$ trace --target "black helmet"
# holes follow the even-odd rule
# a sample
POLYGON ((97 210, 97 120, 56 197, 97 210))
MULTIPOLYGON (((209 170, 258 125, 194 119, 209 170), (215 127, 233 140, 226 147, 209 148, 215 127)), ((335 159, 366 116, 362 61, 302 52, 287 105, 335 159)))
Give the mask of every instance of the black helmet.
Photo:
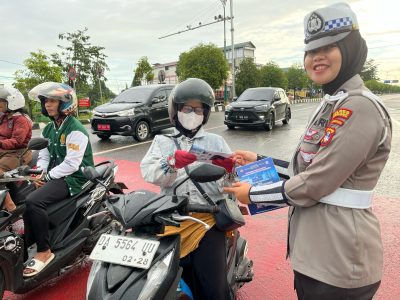
POLYGON ((204 112, 204 117, 203 124, 207 123, 210 113, 210 108, 214 105, 215 99, 214 92, 210 85, 202 79, 194 78, 189 78, 175 86, 170 95, 168 101, 168 107, 169 117, 171 122, 175 127, 175 120, 177 113, 178 109, 178 105, 183 104, 189 100, 195 99, 200 101, 203 105, 205 109, 204 112))

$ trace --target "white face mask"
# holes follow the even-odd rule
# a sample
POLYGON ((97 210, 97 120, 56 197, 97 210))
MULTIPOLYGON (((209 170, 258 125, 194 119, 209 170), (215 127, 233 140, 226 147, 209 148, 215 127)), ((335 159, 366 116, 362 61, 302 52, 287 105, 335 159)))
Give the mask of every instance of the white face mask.
POLYGON ((180 111, 178 111, 178 119, 180 123, 181 123, 183 127, 189 130, 192 130, 200 126, 202 123, 204 119, 204 115, 198 115, 194 112, 188 113, 184 113, 180 111))

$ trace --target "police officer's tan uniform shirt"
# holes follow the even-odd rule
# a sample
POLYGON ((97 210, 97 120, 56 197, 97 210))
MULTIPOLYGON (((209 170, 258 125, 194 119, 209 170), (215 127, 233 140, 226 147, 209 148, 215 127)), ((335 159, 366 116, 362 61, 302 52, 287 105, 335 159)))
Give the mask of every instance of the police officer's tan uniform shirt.
MULTIPOLYGON (((339 187, 354 190, 370 191, 374 189, 390 152, 391 136, 390 126, 386 125, 374 102, 361 95, 351 96, 341 102, 337 99, 324 100, 318 111, 313 117, 301 141, 292 161, 294 175, 285 184, 285 192, 294 206, 289 210, 290 222, 289 242, 291 263, 294 270, 323 282, 343 288, 355 288, 378 282, 381 278, 383 257, 379 223, 371 209, 355 209, 320 203, 321 198, 332 193, 339 187), (380 141, 384 138, 383 143, 379 146, 380 141), (385 126, 389 128, 385 134, 385 126)), ((356 75, 345 83, 340 89, 350 93, 356 90, 366 90, 360 76, 356 75)))

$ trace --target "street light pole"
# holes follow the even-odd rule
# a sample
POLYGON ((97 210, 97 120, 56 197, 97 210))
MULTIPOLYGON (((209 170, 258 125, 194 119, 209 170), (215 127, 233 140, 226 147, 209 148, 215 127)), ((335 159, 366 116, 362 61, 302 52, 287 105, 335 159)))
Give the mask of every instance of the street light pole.
POLYGON ((230 11, 231 29, 231 40, 232 58, 232 97, 235 97, 235 60, 234 41, 234 35, 233 16, 233 3, 232 5, 233 0, 230 0, 230 11))
MULTIPOLYGON (((226 60, 226 0, 221 0, 221 2, 223 6, 224 12, 223 16, 224 20, 224 57, 226 60)), ((224 84, 224 103, 226 106, 227 98, 227 84, 225 79, 224 84)))

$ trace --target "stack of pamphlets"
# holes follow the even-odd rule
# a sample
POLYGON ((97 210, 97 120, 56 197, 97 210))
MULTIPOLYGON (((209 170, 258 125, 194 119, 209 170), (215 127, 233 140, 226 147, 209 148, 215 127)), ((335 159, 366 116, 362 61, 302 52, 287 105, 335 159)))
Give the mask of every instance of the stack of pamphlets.
MULTIPOLYGON (((275 168, 272 158, 268 157, 261 160, 256 161, 240 167, 236 167, 236 172, 240 181, 244 181, 249 183, 254 186, 270 184, 276 182, 280 180, 279 176, 275 168)), ((251 215, 257 214, 281 208, 276 206, 265 204, 260 203, 256 204, 253 203, 248 205, 248 208, 251 215)))

